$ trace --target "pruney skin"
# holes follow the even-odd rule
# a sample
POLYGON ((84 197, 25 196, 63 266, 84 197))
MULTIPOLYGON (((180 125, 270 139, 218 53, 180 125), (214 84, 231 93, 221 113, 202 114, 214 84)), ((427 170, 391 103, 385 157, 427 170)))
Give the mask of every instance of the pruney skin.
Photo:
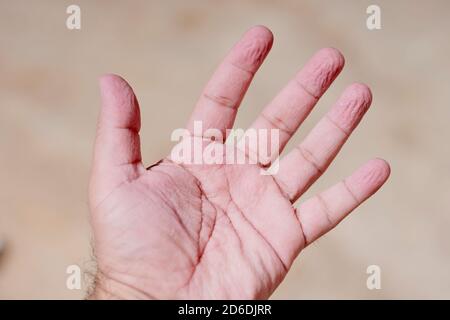
MULTIPOLYGON (((89 195, 95 252, 98 264, 97 282, 90 298, 231 299, 268 298, 282 281, 301 250, 337 225, 343 218, 380 188, 390 175, 389 164, 377 158, 369 161, 346 178, 309 199, 302 199, 297 209, 292 205, 325 171, 371 104, 372 96, 368 86, 358 83, 348 86, 335 104, 303 141, 280 159, 279 170, 275 176, 260 175, 260 165, 179 165, 166 158, 146 170, 141 157, 140 124, 140 109, 132 88, 117 75, 105 75, 101 80, 102 105, 99 118, 89 195)), ((203 90, 186 127, 190 131, 195 121, 202 121, 204 129, 215 128, 224 131, 232 127, 240 104, 252 79, 272 46, 273 36, 267 28, 258 26, 249 30, 227 55, 203 90)), ((342 69, 345 59, 337 49, 326 48, 317 52, 260 114, 251 128, 280 129, 280 152, 342 69)), ((147 105, 145 111, 157 115, 158 105, 147 105)))

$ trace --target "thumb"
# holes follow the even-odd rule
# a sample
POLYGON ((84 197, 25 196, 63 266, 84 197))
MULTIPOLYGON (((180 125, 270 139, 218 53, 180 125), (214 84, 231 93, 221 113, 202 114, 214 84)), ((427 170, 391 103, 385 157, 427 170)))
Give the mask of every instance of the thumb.
POLYGON ((98 121, 90 189, 91 200, 95 203, 100 201, 117 186, 126 181, 130 181, 135 179, 145 170, 142 164, 139 133, 140 127, 140 112, 138 102, 130 85, 123 79, 116 75, 106 75, 101 77, 100 81, 101 101, 101 108, 98 121))

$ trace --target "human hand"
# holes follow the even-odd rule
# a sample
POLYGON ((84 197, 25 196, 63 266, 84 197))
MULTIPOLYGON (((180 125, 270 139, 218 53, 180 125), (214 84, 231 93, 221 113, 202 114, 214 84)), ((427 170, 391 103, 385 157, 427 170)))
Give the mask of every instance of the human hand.
MULTIPOLYGON (((280 160, 278 173, 271 175, 260 175, 262 164, 177 164, 168 157, 146 170, 141 159, 139 131, 140 127, 139 106, 131 87, 119 76, 107 75, 101 79, 102 106, 99 118, 89 196, 95 253, 98 265, 98 276, 91 298, 237 299, 268 298, 281 282, 301 250, 338 224, 352 210, 378 190, 388 177, 390 170, 387 162, 377 159, 370 161, 340 182, 304 202, 296 209, 292 205, 326 169, 336 155, 371 103, 371 92, 364 84, 350 85, 328 113, 301 143, 280 160)), ((222 131, 232 127, 238 107, 254 75, 270 49, 273 41, 271 32, 263 27, 254 27, 247 32, 226 57, 206 86, 187 125, 187 129, 192 132, 194 121, 202 121, 203 129, 216 128, 222 131)), ((321 49, 269 104, 251 127, 257 129, 280 129, 280 149, 272 152, 279 153, 344 66, 344 59, 336 49, 321 49)), ((220 141, 209 142, 227 148, 220 141)))

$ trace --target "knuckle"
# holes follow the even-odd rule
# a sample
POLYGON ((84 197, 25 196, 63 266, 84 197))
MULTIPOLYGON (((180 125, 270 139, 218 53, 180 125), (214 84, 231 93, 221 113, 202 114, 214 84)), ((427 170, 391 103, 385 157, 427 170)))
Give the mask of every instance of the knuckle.
POLYGON ((236 103, 234 100, 227 96, 218 94, 210 93, 205 93, 204 92, 203 97, 221 106, 230 108, 234 108, 234 107, 236 103))

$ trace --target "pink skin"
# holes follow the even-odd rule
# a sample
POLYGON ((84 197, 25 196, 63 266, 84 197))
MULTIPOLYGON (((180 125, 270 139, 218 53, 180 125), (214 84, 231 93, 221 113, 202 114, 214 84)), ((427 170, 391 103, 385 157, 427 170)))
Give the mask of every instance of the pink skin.
MULTIPOLYGON (((90 189, 90 200, 95 252, 98 263, 98 278, 92 298, 161 298, 200 299, 204 298, 239 299, 268 298, 281 282, 302 249, 338 224, 343 218, 380 188, 389 176, 389 166, 384 160, 371 160, 341 182, 305 201, 296 210, 292 205, 326 169, 371 104, 371 92, 364 84, 354 84, 348 87, 335 105, 310 133, 303 142, 280 160, 280 171, 274 176, 260 175, 260 165, 177 165, 167 158, 147 171, 141 160, 139 133, 140 120, 138 103, 130 86, 119 76, 107 75, 101 78, 102 107, 99 119, 90 189)), ((268 29, 259 26, 250 29, 228 54, 206 86, 187 125, 192 131, 194 121, 203 121, 203 129, 217 128, 223 131, 232 127, 240 103, 255 73, 271 48, 273 37, 268 29)), ((344 66, 344 59, 336 49, 321 49, 271 102, 253 124, 253 128, 278 128, 281 132, 281 150, 344 66)))

